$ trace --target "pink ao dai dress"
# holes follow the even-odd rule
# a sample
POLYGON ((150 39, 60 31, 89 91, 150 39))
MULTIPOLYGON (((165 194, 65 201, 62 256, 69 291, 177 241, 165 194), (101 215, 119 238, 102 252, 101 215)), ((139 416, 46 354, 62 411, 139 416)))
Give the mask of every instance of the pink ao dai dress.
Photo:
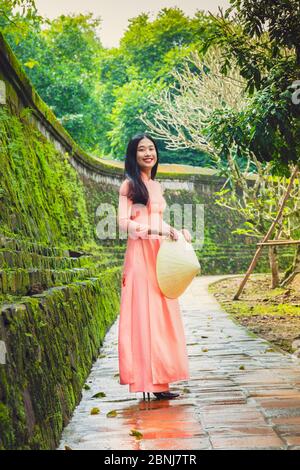
POLYGON ((170 382, 189 379, 188 359, 185 336, 178 299, 169 299, 164 296, 159 288, 156 277, 156 258, 161 243, 164 237, 160 235, 147 234, 149 227, 157 229, 167 226, 162 217, 166 206, 161 185, 158 181, 150 179, 142 174, 142 178, 148 190, 149 196, 149 202, 147 206, 140 204, 133 204, 127 195, 129 182, 127 178, 123 181, 119 190, 118 223, 120 230, 128 234, 122 274, 120 310, 118 337, 118 349, 120 384, 129 384, 129 392, 155 392, 168 391, 170 382))

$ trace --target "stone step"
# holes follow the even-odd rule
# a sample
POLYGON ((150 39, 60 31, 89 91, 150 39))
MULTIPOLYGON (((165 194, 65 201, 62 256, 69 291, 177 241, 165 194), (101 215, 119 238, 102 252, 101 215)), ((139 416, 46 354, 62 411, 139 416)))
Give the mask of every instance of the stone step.
MULTIPOLYGON (((209 256, 207 257, 216 256, 223 256, 227 258, 231 256, 239 256, 243 255, 244 256, 253 257, 255 252, 255 249, 254 251, 246 250, 236 250, 234 249, 221 251, 223 250, 215 250, 198 249, 194 250, 203 256, 209 256)), ((294 256, 294 252, 282 252, 284 253, 280 253, 280 257, 289 257, 294 256)), ((268 257, 268 255, 267 251, 266 251, 262 253, 262 257, 268 257)))
POLYGON ((7 250, 27 252, 39 254, 45 256, 57 257, 61 257, 70 256, 70 250, 48 245, 43 244, 23 239, 18 238, 14 238, 6 236, 7 235, 0 234, 0 249, 7 249, 7 250))
MULTIPOLYGON (((236 254, 238 255, 245 254, 252 257, 255 252, 256 246, 254 245, 240 245, 228 246, 228 244, 208 245, 204 244, 201 249, 195 249, 195 251, 200 253, 203 255, 222 254, 223 256, 225 252, 226 255, 236 254)), ((122 253, 126 250, 126 245, 120 245, 116 244, 115 246, 105 246, 104 249, 105 252, 122 253)), ((294 248, 290 247, 281 247, 282 253, 283 256, 288 255, 294 255, 294 248)), ((265 250, 265 254, 267 255, 267 250, 265 250)))
POLYGON ((0 311, 2 306, 8 303, 10 304, 15 302, 17 303, 27 298, 42 297, 53 290, 58 289, 62 289, 70 285, 78 284, 80 285, 86 281, 94 281, 98 279, 107 272, 122 269, 119 263, 112 264, 111 263, 100 267, 95 266, 94 269, 77 269, 59 272, 55 271, 51 274, 51 270, 38 273, 42 279, 42 282, 33 282, 34 277, 31 275, 31 284, 16 285, 15 287, 12 282, 10 286, 6 286, 6 292, 1 292, 1 287, 3 280, 3 272, 0 272, 0 311), (51 278, 54 273, 55 278, 51 278))
POLYGON ((128 245, 123 245, 115 244, 115 246, 106 246, 106 244, 103 248, 103 251, 107 253, 108 252, 114 252, 112 253, 119 252, 124 252, 126 250, 126 246, 128 245))
POLYGON ((98 261, 94 266, 89 267, 69 268, 62 270, 33 268, 31 269, 9 269, 0 271, 0 293, 14 295, 31 295, 35 293, 41 292, 51 287, 62 284, 65 285, 75 281, 95 276, 101 271, 111 267, 120 265, 119 260, 113 259, 107 259, 102 261, 98 261))
POLYGON ((49 269, 63 269, 88 266, 96 261, 101 260, 111 259, 112 253, 88 254, 79 257, 63 256, 65 257, 57 256, 47 256, 36 253, 12 250, 0 249, 0 264, 1 268, 21 268, 28 269, 32 268, 49 269))
POLYGON ((28 253, 37 254, 42 256, 51 257, 68 258, 72 258, 76 259, 86 255, 98 255, 106 253, 106 246, 101 244, 96 243, 87 250, 77 249, 73 247, 67 248, 63 248, 34 242, 27 240, 17 238, 9 237, 0 233, 0 251, 8 251, 28 253))

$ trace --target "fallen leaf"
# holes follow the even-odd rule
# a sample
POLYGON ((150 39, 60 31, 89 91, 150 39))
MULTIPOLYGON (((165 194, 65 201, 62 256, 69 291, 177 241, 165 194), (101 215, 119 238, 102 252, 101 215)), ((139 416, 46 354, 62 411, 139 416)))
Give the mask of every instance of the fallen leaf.
POLYGON ((91 397, 93 398, 101 398, 106 397, 106 394, 103 392, 100 392, 96 393, 96 394, 91 397))
POLYGON ((90 413, 91 415, 95 415, 100 413, 100 409, 97 407, 93 407, 95 408, 92 408, 90 413))
POLYGON ((143 436, 144 435, 140 432, 136 430, 132 429, 130 433, 131 436, 135 436, 137 440, 138 439, 141 439, 143 436))
POLYGON ((113 410, 109 411, 106 415, 106 417, 115 417, 117 416, 117 412, 116 410, 113 410))

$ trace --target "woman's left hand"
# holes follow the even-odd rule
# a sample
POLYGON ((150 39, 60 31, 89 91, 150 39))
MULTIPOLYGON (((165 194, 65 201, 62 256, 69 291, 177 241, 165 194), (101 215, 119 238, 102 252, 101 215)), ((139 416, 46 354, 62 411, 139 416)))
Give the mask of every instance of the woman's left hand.
POLYGON ((184 236, 186 241, 190 243, 191 243, 192 238, 190 233, 187 229, 183 228, 182 230, 181 228, 181 232, 182 232, 184 236))

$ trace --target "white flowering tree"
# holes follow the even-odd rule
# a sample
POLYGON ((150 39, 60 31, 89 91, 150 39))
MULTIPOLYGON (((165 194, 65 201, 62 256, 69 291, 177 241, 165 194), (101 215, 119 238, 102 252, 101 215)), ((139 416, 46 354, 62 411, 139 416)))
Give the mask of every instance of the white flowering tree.
MULTIPOLYGON (((255 132, 251 127, 254 112, 261 103, 252 105, 251 100, 245 96, 245 80, 240 76, 238 68, 234 62, 226 78, 222 72, 222 51, 217 48, 210 48, 204 59, 194 51, 186 61, 181 72, 174 72, 174 86, 151 98, 157 106, 158 110, 151 122, 145 114, 142 119, 154 136, 165 141, 168 149, 180 149, 187 148, 206 151, 227 178, 225 185, 216 195, 218 204, 237 212, 244 218, 244 224, 234 232, 258 239, 264 237, 270 227, 274 224, 273 238, 289 240, 294 237, 300 227, 299 223, 300 197, 299 181, 295 178, 290 188, 288 177, 271 176, 272 162, 260 162, 254 152, 249 149, 250 136, 255 132), (228 122, 241 133, 240 144, 236 145, 237 139, 224 138, 224 142, 219 142, 228 128, 228 124, 219 131, 220 116, 225 116, 228 122), (227 165, 222 164, 221 157, 225 143, 227 165), (285 203, 278 220, 278 210, 284 197, 285 203), (248 109, 247 120, 243 113, 244 109, 248 109), (236 158, 242 148, 242 159, 236 158), (241 114, 243 119, 236 119, 241 114), (286 198, 287 190, 290 198, 286 198)), ((278 286, 279 280, 277 246, 269 246, 269 259, 272 276, 271 288, 278 286)), ((295 168, 290 164, 290 172, 295 168)))
POLYGON ((219 156, 214 146, 205 135, 205 131, 208 119, 213 110, 226 108, 230 110, 240 111, 245 104, 246 97, 244 91, 246 83, 239 73, 237 67, 233 65, 230 72, 226 77, 222 72, 222 54, 219 48, 214 47, 209 50, 205 56, 205 60, 201 59, 199 53, 195 51, 191 52, 190 57, 184 60, 181 72, 173 71, 174 85, 162 90, 160 95, 155 94, 150 97, 151 101, 156 104, 158 109, 153 119, 148 119, 145 113, 141 118, 157 139, 165 140, 167 149, 191 149, 204 151, 210 154, 213 160, 219 161, 219 156))

